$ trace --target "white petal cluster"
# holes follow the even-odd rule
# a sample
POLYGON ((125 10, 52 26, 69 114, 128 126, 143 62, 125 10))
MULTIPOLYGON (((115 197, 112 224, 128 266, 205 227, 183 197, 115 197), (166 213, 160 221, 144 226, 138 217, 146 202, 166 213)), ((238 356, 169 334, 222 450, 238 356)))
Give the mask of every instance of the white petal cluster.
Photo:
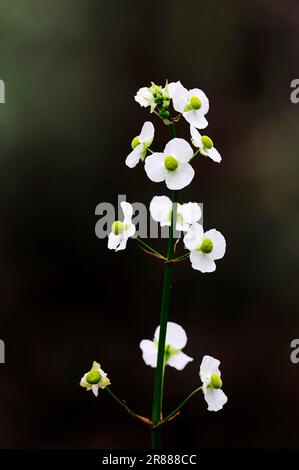
POLYGON ((204 92, 200 89, 196 88, 188 90, 179 82, 172 83, 168 86, 170 97, 172 98, 173 104, 174 109, 183 115, 187 122, 194 127, 199 129, 203 129, 207 127, 208 123, 205 116, 209 110, 209 101, 204 92))
MULTIPOLYGON (((190 357, 181 351, 187 345, 187 336, 185 330, 179 325, 173 322, 168 322, 167 327, 165 347, 165 364, 173 367, 179 370, 183 370, 187 364, 194 359, 190 357)), ((157 363, 158 347, 160 328, 158 326, 155 332, 153 341, 145 339, 140 342, 140 347, 142 351, 142 356, 145 364, 152 367, 156 367, 157 363)))
POLYGON ((225 239, 220 232, 214 229, 204 232, 202 225, 194 223, 184 237, 184 243, 187 249, 190 250, 190 258, 193 269, 201 271, 203 273, 212 272, 216 270, 215 260, 221 259, 225 255, 226 245, 225 239))
POLYGON ((219 369, 220 361, 210 356, 206 355, 203 358, 200 368, 200 377, 203 384, 203 391, 205 399, 208 405, 208 411, 218 411, 222 409, 224 405, 227 401, 227 397, 221 389, 222 385, 221 377, 221 373, 219 369))
POLYGON ((109 236, 108 241, 108 248, 117 251, 126 249, 126 245, 129 238, 134 236, 136 230, 135 226, 132 222, 133 208, 131 204, 124 201, 121 203, 121 207, 124 214, 124 218, 123 222, 121 221, 115 221, 112 226, 112 230, 109 236))
POLYGON ((132 142, 132 146, 133 150, 127 157, 125 162, 128 167, 132 168, 136 166, 140 160, 144 160, 146 156, 148 148, 150 147, 153 141, 154 137, 155 130, 153 125, 150 121, 146 121, 143 126, 140 135, 134 138, 132 142))
POLYGON ((101 365, 98 362, 94 361, 91 369, 89 372, 85 373, 80 382, 80 386, 85 388, 89 391, 92 391, 97 398, 98 395, 98 388, 103 389, 111 383, 105 372, 101 369, 101 365))
POLYGON ((145 170, 150 180, 154 182, 160 182, 165 181, 167 187, 172 190, 179 190, 189 185, 194 177, 195 172, 189 162, 193 156, 193 151, 191 146, 186 140, 179 138, 174 138, 168 142, 164 149, 164 151, 160 153, 154 153, 146 158, 145 163, 145 170))
POLYGON ((152 82, 151 87, 144 87, 140 88, 135 96, 135 101, 141 105, 139 106, 146 107, 150 107, 150 112, 154 112, 157 107, 160 109, 167 109, 169 105, 170 99, 168 88, 169 85, 166 83, 165 87, 157 85, 152 82))
MULTIPOLYGON (((177 204, 176 231, 188 231, 193 224, 199 221, 202 215, 201 208, 197 203, 190 202, 183 204, 177 204)), ((166 226, 171 226, 172 214, 173 210, 173 206, 172 202, 170 198, 166 196, 155 196, 152 200, 150 204, 150 209, 151 217, 163 227, 166 226)))
POLYGON ((213 141, 207 136, 206 135, 202 136, 196 128, 192 126, 190 126, 191 139, 194 146, 198 148, 201 154, 210 158, 215 162, 220 163, 222 159, 220 154, 213 144, 213 141))

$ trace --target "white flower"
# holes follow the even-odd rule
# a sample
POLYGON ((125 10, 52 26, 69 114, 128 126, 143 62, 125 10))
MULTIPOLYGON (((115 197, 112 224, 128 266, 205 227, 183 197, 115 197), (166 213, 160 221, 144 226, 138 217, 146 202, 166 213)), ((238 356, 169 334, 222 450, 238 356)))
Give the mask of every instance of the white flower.
POLYGON ((144 107, 153 106, 155 101, 153 95, 148 87, 143 87, 141 88, 140 88, 135 96, 135 101, 140 104, 140 106, 144 107))
POLYGON ((112 226, 112 230, 109 236, 108 241, 108 249, 114 249, 115 251, 124 250, 126 246, 128 238, 133 237, 135 233, 135 225, 131 222, 133 214, 133 209, 132 205, 124 201, 120 204, 124 214, 124 218, 123 222, 119 221, 115 221, 112 226))
POLYGON ((208 411, 216 411, 221 410, 227 401, 227 397, 221 389, 222 385, 221 374, 219 369, 220 361, 210 356, 206 355, 203 358, 200 368, 200 377, 203 384, 203 391, 205 399, 208 405, 208 411))
MULTIPOLYGON (((177 215, 176 230, 181 231, 188 231, 191 225, 196 222, 201 218, 201 210, 200 206, 196 203, 190 202, 182 205, 177 203, 177 215)), ((152 200, 150 204, 150 212, 152 217, 155 221, 160 223, 161 227, 166 226, 171 226, 172 210, 172 201, 166 196, 155 196, 152 200)))
POLYGON ((185 236, 184 241, 186 248, 190 250, 190 258, 193 268, 202 272, 203 273, 215 271, 216 267, 215 260, 220 259, 225 255, 226 245, 225 239, 219 231, 212 229, 204 233, 202 225, 195 222, 185 236))
POLYGON ((143 126, 140 135, 136 137, 132 140, 132 146, 133 150, 128 156, 125 163, 128 167, 133 168, 138 164, 139 160, 143 160, 146 156, 147 150, 152 143, 154 136, 155 131, 152 122, 146 121, 143 126))
POLYGON ((135 96, 135 101, 141 105, 139 106, 146 107, 150 106, 152 113, 157 106, 159 109, 166 109, 169 107, 170 97, 168 91, 168 87, 167 82, 164 88, 155 84, 154 85, 153 81, 150 87, 144 87, 140 88, 135 96))
POLYGON ((199 129, 203 129, 207 127, 208 123, 204 115, 209 111, 209 101, 204 92, 197 88, 188 90, 179 82, 172 83, 168 85, 169 94, 173 101, 173 106, 176 111, 180 112, 189 124, 199 129))
POLYGON ((101 368, 100 364, 95 361, 94 360, 91 370, 87 373, 85 373, 80 382, 80 385, 88 390, 92 390, 92 391, 97 398, 98 395, 98 390, 99 388, 103 389, 111 383, 107 376, 107 375, 101 368))
MULTIPOLYGON (((179 370, 184 369, 188 362, 193 361, 193 359, 181 351, 186 346, 187 340, 187 336, 183 328, 179 325, 173 322, 168 322, 167 327, 165 347, 165 363, 179 370)), ((158 326, 155 332, 153 341, 147 340, 142 340, 140 343, 140 347, 142 351, 142 356, 146 365, 153 367, 157 366, 158 345, 160 330, 158 326)))
POLYGON ((198 148, 199 148, 201 154, 207 156, 217 163, 221 162, 222 159, 220 154, 214 146, 211 138, 205 135, 203 137, 194 126, 190 126, 190 131, 193 145, 198 148))
POLYGON ((188 163, 193 156, 193 151, 188 142, 180 138, 174 138, 167 143, 163 153, 154 153, 146 158, 145 163, 145 170, 149 178, 154 182, 160 182, 165 181, 168 188, 174 190, 179 190, 189 185, 193 178, 195 173, 191 165, 188 163))

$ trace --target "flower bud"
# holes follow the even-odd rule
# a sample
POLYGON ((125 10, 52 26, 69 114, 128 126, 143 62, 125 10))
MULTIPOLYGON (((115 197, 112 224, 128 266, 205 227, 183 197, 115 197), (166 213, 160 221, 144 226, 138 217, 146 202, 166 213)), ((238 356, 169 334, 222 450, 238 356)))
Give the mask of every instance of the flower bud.
POLYGON ((99 383, 101 379, 101 375, 99 371, 96 369, 94 369, 87 373, 86 378, 86 382, 92 385, 97 384, 99 383))
POLYGON ((211 374, 211 383, 212 387, 216 389, 220 389, 222 386, 222 381, 220 377, 216 374, 211 374))
POLYGON ((200 249, 200 251, 206 254, 208 254, 212 252, 213 248, 213 244, 212 240, 208 239, 204 239, 201 244, 200 249))
POLYGON ((202 143, 207 149, 211 149, 213 146, 213 142, 211 138, 207 136, 202 136, 201 139, 202 143))
POLYGON ((118 235, 122 233, 124 228, 124 226, 123 222, 119 221, 115 221, 112 226, 112 233, 113 231, 114 235, 118 235))
POLYGON ((159 116, 163 119, 168 119, 170 115, 169 111, 168 111, 165 109, 161 109, 159 113, 159 116))
POLYGON ((169 108, 170 100, 169 98, 164 96, 163 103, 162 102, 162 107, 165 109, 169 108))
POLYGON ((176 170, 178 167, 178 162, 175 158, 171 156, 167 156, 164 161, 164 164, 166 169, 171 172, 176 170))
POLYGON ((139 136, 135 136, 131 143, 131 144, 132 149, 134 149, 140 144, 139 140, 139 136))
POLYGON ((192 108, 192 109, 196 110, 200 109, 202 104, 201 105, 201 100, 196 96, 192 96, 190 100, 190 104, 192 108))

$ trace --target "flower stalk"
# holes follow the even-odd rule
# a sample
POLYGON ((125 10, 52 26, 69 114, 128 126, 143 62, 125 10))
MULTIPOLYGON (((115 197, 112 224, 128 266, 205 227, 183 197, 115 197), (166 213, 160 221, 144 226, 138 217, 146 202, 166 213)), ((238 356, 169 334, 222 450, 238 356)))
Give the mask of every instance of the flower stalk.
POLYGON ((127 411, 129 415, 141 421, 146 424, 151 425, 152 425, 152 422, 147 418, 137 414, 130 409, 125 403, 125 402, 117 397, 112 391, 110 387, 106 387, 105 389, 106 391, 114 401, 127 411))
POLYGON ((202 391, 203 387, 201 386, 191 392, 178 406, 175 410, 174 410, 168 415, 158 423, 156 424, 156 428, 157 428, 168 422, 180 414, 180 411, 183 406, 186 405, 189 400, 195 395, 199 392, 202 391))
MULTIPOLYGON (((155 378, 154 395, 152 409, 152 423, 159 423, 162 419, 163 392, 165 363, 165 344, 167 325, 170 303, 170 295, 172 284, 172 279, 173 263, 165 263, 161 311, 160 322, 160 330, 158 348, 157 364, 155 378)), ((168 243, 167 260, 170 261, 174 258, 174 254, 175 240, 174 236, 176 224, 177 208, 177 191, 172 191, 172 200, 173 208, 169 233, 168 243)), ((152 448, 157 449, 161 447, 161 429, 152 429, 151 433, 152 443, 152 448)), ((169 127, 169 132, 170 138, 175 138, 175 128, 173 123, 169 127)))
POLYGON ((154 152, 151 148, 155 133, 154 125, 148 120, 143 124, 140 134, 135 136, 131 142, 131 150, 125 161, 127 167, 133 168, 142 163, 149 179, 155 183, 164 183, 171 192, 171 199, 165 195, 154 196, 149 206, 151 218, 161 226, 169 228, 167 253, 161 254, 139 237, 133 219, 134 209, 133 205, 125 201, 120 202, 124 219, 113 221, 108 239, 108 248, 117 252, 125 249, 129 239, 134 239, 144 253, 164 263, 164 273, 162 297, 159 325, 155 331, 153 340, 143 339, 139 344, 145 364, 156 369, 151 417, 145 417, 134 412, 110 388, 111 382, 99 363, 94 361, 90 370, 82 376, 80 386, 98 396, 100 390, 105 390, 110 397, 130 415, 143 423, 150 429, 153 449, 161 449, 161 434, 163 425, 175 419, 190 399, 201 392, 208 406, 209 411, 218 412, 227 403, 227 397, 223 391, 219 360, 206 354, 202 360, 199 373, 202 385, 196 388, 170 413, 164 419, 162 414, 165 370, 166 365, 181 371, 194 358, 182 352, 187 342, 187 334, 181 325, 168 320, 173 276, 173 265, 189 259, 193 269, 205 273, 213 273, 216 269, 216 261, 224 257, 226 249, 226 240, 217 229, 204 230, 201 221, 202 213, 200 205, 194 202, 178 204, 178 191, 188 186, 196 175, 191 161, 199 154, 217 163, 221 163, 221 156, 208 135, 201 135, 198 129, 206 129, 208 122, 205 116, 209 109, 209 101, 203 91, 197 88, 188 90, 179 81, 170 83, 166 82, 165 87, 151 83, 150 87, 141 87, 135 96, 136 102, 158 116, 168 128, 170 139, 162 151, 154 152), (192 145, 186 140, 176 137, 175 124, 181 117, 190 124, 190 138, 192 145), (180 254, 177 249, 180 241, 184 244, 184 253, 180 254), (170 103, 178 114, 174 117, 171 116, 170 103))

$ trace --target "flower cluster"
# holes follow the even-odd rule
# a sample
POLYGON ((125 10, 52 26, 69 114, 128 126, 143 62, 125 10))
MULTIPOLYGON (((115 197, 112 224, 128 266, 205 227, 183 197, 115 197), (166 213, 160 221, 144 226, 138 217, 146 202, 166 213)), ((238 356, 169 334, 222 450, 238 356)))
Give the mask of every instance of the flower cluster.
POLYGON ((195 173, 190 161, 199 153, 212 159, 216 162, 221 162, 221 156, 214 146, 212 140, 209 136, 200 134, 197 129, 203 129, 207 127, 208 123, 205 116, 209 110, 209 101, 204 92, 198 88, 187 90, 179 81, 167 84, 163 87, 153 84, 149 87, 143 87, 137 92, 135 99, 141 106, 148 107, 162 118, 166 124, 170 124, 169 118, 170 114, 169 109, 171 101, 174 109, 190 124, 190 135, 193 146, 197 148, 199 152, 194 152, 191 146, 186 140, 179 138, 174 138, 169 141, 162 152, 155 152, 150 149, 155 133, 153 124, 147 121, 143 126, 140 135, 133 138, 132 143, 133 150, 126 159, 126 165, 131 168, 135 167, 140 160, 145 162, 145 171, 150 180, 157 183, 165 181, 167 187, 172 190, 180 190, 189 185, 194 177, 195 173))
MULTIPOLYGON (((190 143, 181 138, 174 138, 169 141, 162 152, 155 152, 150 149, 154 139, 155 131, 153 124, 149 121, 145 122, 139 135, 132 139, 132 150, 126 159, 126 165, 131 168, 135 167, 139 161, 144 162, 145 171, 150 180, 157 183, 165 181, 167 188, 173 190, 180 190, 190 184, 194 177, 195 171, 191 163, 197 155, 207 156, 215 162, 221 162, 221 157, 212 140, 209 136, 200 134, 198 129, 204 129, 208 124, 205 116, 209 109, 209 101, 204 92, 197 88, 188 90, 179 82, 166 83, 165 87, 158 86, 153 83, 150 87, 141 87, 134 98, 142 107, 150 107, 151 112, 157 114, 167 123, 169 122, 171 101, 174 109, 190 124, 190 141, 197 150, 194 151, 190 143)), ((199 222, 201 215, 201 210, 198 204, 191 202, 177 205, 176 230, 186 232, 184 238, 185 248, 190 251, 190 257, 192 268, 203 273, 212 272, 216 269, 215 261, 223 257, 225 253, 226 245, 224 237, 219 231, 212 229, 205 232, 199 222)), ((121 203, 124 214, 124 221, 115 221, 109 236, 108 247, 117 251, 125 249, 127 240, 135 235, 135 227, 132 223, 133 207, 128 203, 121 203)), ((171 226, 173 204, 167 196, 155 196, 152 200, 150 206, 150 212, 153 219, 162 226, 171 226)))
MULTIPOLYGON (((226 249, 225 237, 215 228, 205 231, 201 223, 202 213, 200 205, 194 202, 177 203, 177 191, 187 187, 195 177, 195 166, 200 156, 210 158, 213 162, 220 163, 221 157, 210 136, 198 132, 208 126, 206 116, 209 110, 209 100, 203 91, 198 88, 187 89, 179 81, 166 83, 164 87, 153 83, 148 87, 141 87, 134 98, 141 107, 149 108, 152 115, 157 115, 170 130, 170 139, 164 148, 152 149, 155 135, 154 125, 149 120, 144 123, 139 134, 132 139, 130 152, 125 159, 126 166, 132 169, 142 162, 147 178, 156 183, 165 183, 166 187, 174 192, 172 200, 162 193, 153 197, 149 208, 152 219, 163 227, 169 227, 169 233, 183 232, 182 238, 185 250, 181 256, 177 256, 176 249, 178 243, 173 236, 169 236, 167 258, 147 245, 137 236, 133 218, 133 206, 127 202, 122 202, 123 219, 114 221, 108 239, 108 248, 116 251, 125 250, 129 237, 142 244, 145 252, 165 262, 165 271, 162 306, 161 323, 156 329, 152 340, 144 338, 139 344, 146 365, 156 369, 156 383, 160 389, 155 388, 153 412, 152 420, 130 413, 155 427, 165 423, 162 419, 161 407, 163 392, 163 374, 167 365, 180 371, 195 360, 183 351, 187 344, 187 335, 183 327, 176 323, 167 320, 172 276, 167 275, 175 262, 181 262, 189 258, 192 268, 203 273, 210 273, 216 270, 216 261, 224 257, 226 249), (190 133, 189 141, 175 136, 174 124, 183 119, 187 122, 190 133)), ((201 390, 208 405, 208 411, 219 411, 228 400, 222 389, 221 373, 219 369, 220 361, 209 355, 204 355, 200 367, 199 374, 202 384, 190 396, 201 390)), ((82 377, 80 385, 98 396, 98 389, 106 389, 119 403, 124 404, 110 390, 110 381, 98 362, 94 362, 91 370, 82 377)))
MULTIPOLYGON (((208 406, 208 411, 220 411, 228 400, 222 389, 221 373, 219 369, 220 361, 210 356, 205 355, 201 361, 199 376, 203 384, 201 388, 208 406)), ((179 325, 173 322, 168 322, 167 325, 165 355, 165 365, 168 365, 180 371, 183 370, 188 363, 194 359, 181 351, 187 345, 187 335, 183 328, 179 325)), ((91 370, 83 375, 80 385, 88 390, 91 390, 97 398, 99 388, 104 389, 111 384, 106 374, 101 368, 100 364, 94 361, 91 370)), ((145 339, 140 342, 140 346, 145 364, 154 368, 157 366, 158 341, 159 343, 160 326, 156 328, 153 341, 145 339)))

